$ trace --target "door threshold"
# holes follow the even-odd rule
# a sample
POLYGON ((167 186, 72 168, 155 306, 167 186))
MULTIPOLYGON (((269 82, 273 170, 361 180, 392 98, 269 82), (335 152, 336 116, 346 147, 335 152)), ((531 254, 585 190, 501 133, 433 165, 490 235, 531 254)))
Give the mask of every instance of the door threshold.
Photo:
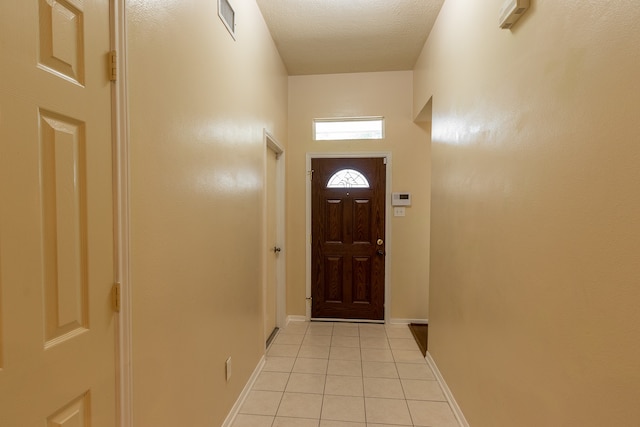
POLYGON ((314 317, 310 318, 311 321, 326 322, 330 322, 353 323, 368 323, 379 324, 383 324, 386 322, 383 320, 359 319, 353 319, 331 318, 312 318, 314 317))

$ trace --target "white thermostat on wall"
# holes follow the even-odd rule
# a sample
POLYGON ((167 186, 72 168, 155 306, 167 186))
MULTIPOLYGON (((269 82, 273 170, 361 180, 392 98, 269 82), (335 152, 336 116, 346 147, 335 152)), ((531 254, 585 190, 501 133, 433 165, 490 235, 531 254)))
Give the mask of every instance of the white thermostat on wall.
POLYGON ((410 206, 411 204, 411 194, 409 193, 405 193, 396 192, 392 193, 392 206, 410 206))

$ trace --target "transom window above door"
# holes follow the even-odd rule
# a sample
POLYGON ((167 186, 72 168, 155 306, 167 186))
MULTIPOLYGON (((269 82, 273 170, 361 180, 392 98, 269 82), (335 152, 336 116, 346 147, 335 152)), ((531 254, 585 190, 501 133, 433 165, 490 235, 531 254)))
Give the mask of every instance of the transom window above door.
POLYGON ((369 188, 370 186, 368 181, 364 175, 358 171, 353 169, 342 169, 333 174, 329 180, 328 179, 327 188, 369 188))
POLYGON ((356 117, 353 118, 314 119, 313 123, 314 127, 314 140, 318 141, 323 140, 353 140, 384 139, 384 121, 383 117, 356 117))

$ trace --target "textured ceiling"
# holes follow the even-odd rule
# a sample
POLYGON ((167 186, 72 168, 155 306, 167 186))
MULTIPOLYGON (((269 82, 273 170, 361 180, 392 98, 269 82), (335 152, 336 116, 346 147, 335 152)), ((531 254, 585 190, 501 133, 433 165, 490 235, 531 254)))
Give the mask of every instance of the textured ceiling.
POLYGON ((277 47, 290 75, 408 70, 412 69, 442 6, 444 0, 257 0, 277 47))

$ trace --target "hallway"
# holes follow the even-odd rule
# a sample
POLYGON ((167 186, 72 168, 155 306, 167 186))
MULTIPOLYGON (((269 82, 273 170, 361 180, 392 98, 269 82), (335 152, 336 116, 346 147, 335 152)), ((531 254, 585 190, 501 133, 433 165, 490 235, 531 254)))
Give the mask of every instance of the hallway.
POLYGON ((267 353, 266 362, 234 422, 233 427, 384 427, 407 426, 454 427, 459 426, 434 374, 425 361, 406 325, 392 325, 318 322, 291 322, 276 338, 267 353))
MULTIPOLYGON (((215 0, 36 0, 0 2, 0 259, 0 427, 84 426, 121 427, 234 427, 253 426, 377 427, 420 426, 509 427, 638 427, 640 416, 640 137, 640 1, 534 0, 513 29, 501 29, 497 22, 508 0, 215 0), (313 308, 313 158, 386 157, 385 232, 371 229, 368 242, 382 241, 385 264, 384 325, 293 323, 265 353, 265 332, 289 319, 308 320, 313 308), (432 25, 411 11, 405 20, 393 12, 384 16, 400 24, 398 35, 411 33, 410 20, 425 31, 411 60, 403 65, 381 53, 389 40, 377 34, 382 18, 366 18, 372 4, 399 9, 429 5, 440 8, 432 25), (322 140, 314 131, 315 123, 383 118, 382 139, 322 140), (319 62, 323 69, 295 71, 269 17, 294 17, 291 35, 300 56, 319 62), (323 51, 300 31, 316 16, 329 19, 331 49, 323 51), (388 326, 413 322, 430 324, 428 359, 421 358, 405 326, 388 326), (273 181, 278 184, 275 240, 267 208, 273 181), (344 48, 349 42, 372 63, 358 67, 344 48), (343 53, 345 69, 325 69, 328 53, 343 53), (275 144, 281 152, 274 181, 268 154, 275 144), (275 308, 269 269, 277 258, 275 308)), ((334 272, 355 270, 336 256, 334 272)), ((336 229, 335 242, 343 241, 348 232, 336 229)))

